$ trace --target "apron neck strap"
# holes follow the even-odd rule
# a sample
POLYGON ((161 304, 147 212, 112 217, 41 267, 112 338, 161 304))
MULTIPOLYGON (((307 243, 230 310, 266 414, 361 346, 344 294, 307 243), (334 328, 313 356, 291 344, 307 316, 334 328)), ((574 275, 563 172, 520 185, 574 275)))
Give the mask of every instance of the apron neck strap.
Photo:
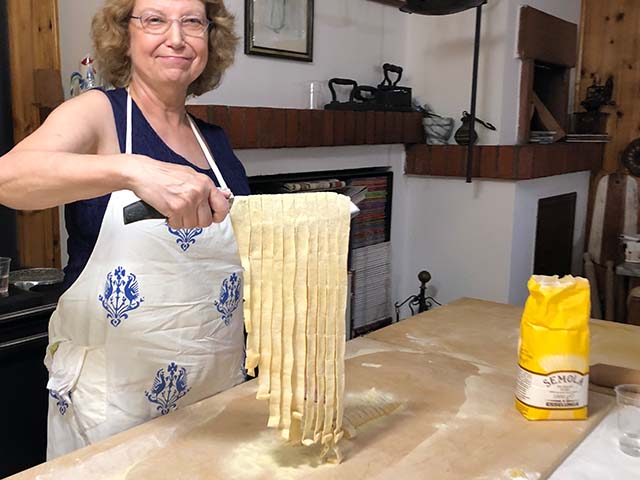
MULTIPOLYGON (((203 139, 201 134, 190 115, 186 114, 192 130, 198 143, 212 170, 220 186, 220 188, 228 190, 228 187, 220 171, 215 162, 208 146, 203 139)), ((127 87, 126 125, 125 144, 125 154, 132 154, 132 98, 127 87)))
POLYGON ((129 93, 129 89, 127 86, 127 97, 126 116, 127 114, 126 121, 126 137, 125 154, 132 154, 132 99, 129 93))
POLYGON ((215 176, 219 183, 221 189, 228 190, 228 187, 220 171, 215 162, 209 147, 203 139, 199 129, 192 118, 188 113, 187 115, 188 119, 192 130, 199 144, 201 149, 207 160, 215 176))

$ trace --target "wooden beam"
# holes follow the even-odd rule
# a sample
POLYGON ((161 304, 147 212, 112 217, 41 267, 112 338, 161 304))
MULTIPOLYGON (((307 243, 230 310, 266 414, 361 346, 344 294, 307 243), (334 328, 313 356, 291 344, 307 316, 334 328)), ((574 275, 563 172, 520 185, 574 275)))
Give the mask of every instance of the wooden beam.
MULTIPOLYGON (((474 177, 491 179, 514 180, 526 180, 582 171, 597 172, 601 167, 605 143, 571 143, 560 142, 547 145, 476 145, 476 161, 474 177)), ((406 157, 405 174, 412 175, 453 177, 464 178, 466 174, 464 159, 467 146, 455 145, 436 145, 414 144, 406 147, 406 157)))
POLYGON ((576 66, 577 52, 577 25, 541 11, 529 6, 522 6, 520 12, 520 22, 518 44, 518 57, 525 59, 531 59, 563 66, 572 67, 576 66))
POLYGON ((401 143, 408 144, 424 142, 424 131, 422 125, 422 114, 418 112, 382 112, 315 110, 303 109, 244 107, 217 105, 189 105, 186 111, 204 120, 207 120, 224 128, 229 135, 233 148, 238 149, 303 147, 401 143))
POLYGON ((532 101, 538 115, 543 126, 549 131, 554 131, 553 140, 555 142, 565 137, 566 133, 562 127, 549 110, 534 91, 532 94, 532 101))
POLYGON ((535 67, 535 60, 523 59, 522 62, 520 80, 520 88, 519 111, 517 133, 517 144, 528 144, 530 137, 530 128, 533 111, 533 103, 532 99, 535 67))

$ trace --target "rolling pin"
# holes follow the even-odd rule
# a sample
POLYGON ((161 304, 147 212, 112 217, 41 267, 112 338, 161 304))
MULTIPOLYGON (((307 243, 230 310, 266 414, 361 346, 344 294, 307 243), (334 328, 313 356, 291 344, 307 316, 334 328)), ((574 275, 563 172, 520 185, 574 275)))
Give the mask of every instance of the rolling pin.
POLYGON ((640 370, 633 369, 606 364, 595 364, 590 367, 589 380, 592 384, 608 388, 612 388, 621 384, 640 384, 640 370))

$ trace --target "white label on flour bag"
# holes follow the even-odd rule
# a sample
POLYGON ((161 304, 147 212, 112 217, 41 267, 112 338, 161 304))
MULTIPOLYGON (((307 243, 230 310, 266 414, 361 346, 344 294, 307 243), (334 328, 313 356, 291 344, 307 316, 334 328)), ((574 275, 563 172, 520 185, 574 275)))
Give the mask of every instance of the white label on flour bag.
POLYGON ((588 376, 574 371, 559 371, 544 375, 536 374, 519 367, 517 383, 516 397, 523 403, 533 407, 559 409, 566 408, 570 409, 586 407, 588 400, 588 376))

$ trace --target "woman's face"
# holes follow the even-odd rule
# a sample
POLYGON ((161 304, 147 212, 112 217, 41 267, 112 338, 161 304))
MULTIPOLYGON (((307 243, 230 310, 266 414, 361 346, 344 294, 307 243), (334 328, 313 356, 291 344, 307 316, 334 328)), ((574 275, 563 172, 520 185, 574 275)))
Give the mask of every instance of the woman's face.
POLYGON ((208 29, 200 35, 194 36, 190 29, 183 27, 178 19, 185 19, 184 22, 193 22, 200 18, 207 22, 204 3, 200 0, 135 0, 132 16, 147 18, 147 23, 156 30, 158 24, 167 23, 169 27, 165 33, 150 33, 144 30, 139 19, 132 18, 129 22, 130 43, 129 52, 132 62, 133 77, 138 77, 150 85, 172 83, 184 89, 200 75, 206 66, 208 55, 208 29))

